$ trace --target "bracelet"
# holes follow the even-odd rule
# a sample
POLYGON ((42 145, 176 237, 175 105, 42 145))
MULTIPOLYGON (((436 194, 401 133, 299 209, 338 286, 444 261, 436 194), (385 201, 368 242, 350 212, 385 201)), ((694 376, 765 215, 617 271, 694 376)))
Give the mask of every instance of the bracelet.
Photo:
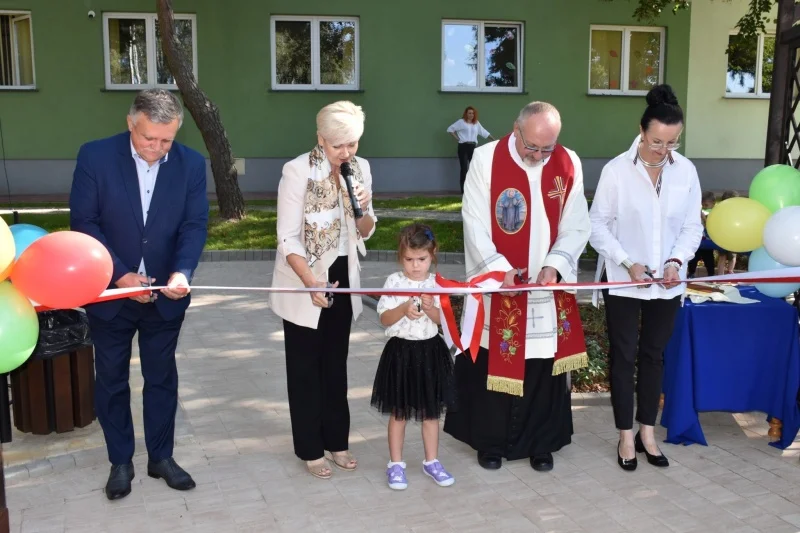
POLYGON ((678 264, 680 268, 681 266, 682 268, 683 263, 682 261, 676 258, 669 258, 665 263, 665 264, 668 263, 673 262, 678 264))
POLYGON ((675 260, 669 260, 664 264, 664 268, 665 270, 668 268, 673 267, 677 270, 681 269, 682 265, 675 260))

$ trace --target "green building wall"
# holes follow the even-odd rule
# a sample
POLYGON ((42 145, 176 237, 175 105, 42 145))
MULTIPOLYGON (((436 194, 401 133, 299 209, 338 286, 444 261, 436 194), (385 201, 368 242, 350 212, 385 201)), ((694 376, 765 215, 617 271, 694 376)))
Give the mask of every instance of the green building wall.
MULTIPOLYGON (((174 0, 175 12, 197 15, 198 83, 218 106, 236 157, 245 159, 247 169, 241 180, 245 192, 272 192, 276 187, 282 162, 309 149, 315 142, 314 118, 320 107, 337 99, 349 99, 363 106, 368 119, 359 154, 370 159, 375 169, 375 191, 454 190, 458 187, 454 140, 444 132, 468 104, 479 108, 482 124, 497 137, 509 131, 519 109, 531 100, 547 100, 558 106, 564 123, 561 141, 584 157, 587 187, 596 182, 602 163, 626 149, 636 133, 644 97, 587 95, 590 28, 591 24, 634 25, 634 2, 590 0, 538 0, 499 2, 480 0, 407 0, 398 3, 375 0, 270 0, 174 0), (270 86, 270 15, 359 16, 361 90, 357 92, 271 91, 270 86), (524 94, 457 94, 441 92, 442 19, 496 20, 524 22, 524 94)), ((29 10, 32 15, 37 87, 35 91, 0 91, 0 118, 9 174, 14 194, 56 194, 68 191, 74 157, 82 142, 123 131, 127 109, 135 92, 104 90, 103 12, 154 12, 155 0, 0 0, 0 9, 29 10), (98 14, 93 20, 86 16, 89 9, 98 14)), ((687 95, 690 15, 667 13, 657 25, 666 26, 665 79, 684 103, 687 95)), ((192 120, 188 119, 178 139, 206 154, 202 140, 192 120)))

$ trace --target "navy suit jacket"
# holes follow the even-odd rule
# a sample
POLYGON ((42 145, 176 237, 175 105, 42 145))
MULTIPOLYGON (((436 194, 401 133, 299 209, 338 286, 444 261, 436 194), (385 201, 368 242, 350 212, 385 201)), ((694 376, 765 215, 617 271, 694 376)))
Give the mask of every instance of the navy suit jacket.
MULTIPOLYGON (((136 166, 131 151, 130 134, 126 132, 112 137, 83 144, 79 151, 69 200, 71 230, 91 235, 106 246, 113 260, 113 273, 110 288, 116 287, 115 282, 127 273, 137 272, 143 257, 148 276, 156 279, 155 284, 166 285, 172 273, 181 272, 191 281, 206 242, 209 205, 206 190, 206 163, 201 154, 177 142, 173 143, 166 162, 160 166, 145 225, 143 217, 136 166)), ((160 314, 166 321, 179 317, 189 305, 191 296, 173 301, 162 295, 154 302, 160 314)), ((112 320, 123 306, 125 299, 86 305, 87 313, 105 320, 112 320)))

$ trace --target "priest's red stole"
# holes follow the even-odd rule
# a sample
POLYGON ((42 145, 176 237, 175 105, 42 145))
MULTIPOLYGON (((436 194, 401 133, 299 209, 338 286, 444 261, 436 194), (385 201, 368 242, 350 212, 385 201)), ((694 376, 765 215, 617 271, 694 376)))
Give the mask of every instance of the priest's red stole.
MULTIPOLYGON (((509 135, 497 142, 493 157, 490 193, 492 212, 492 239, 498 253, 502 254, 514 268, 528 268, 527 275, 535 279, 539 272, 529 270, 529 249, 531 242, 531 224, 530 210, 540 208, 531 204, 531 193, 527 173, 514 161, 509 150, 509 135)), ((487 386, 489 390, 522 396, 525 371, 525 347, 529 292, 522 292, 514 298, 494 293, 491 298, 488 377, 487 386)), ((575 296, 563 291, 554 291, 557 317, 557 347, 553 369, 555 375, 587 366, 588 360, 582 326, 575 296)), ((550 241, 547 249, 552 249, 558 235, 558 226, 574 180, 574 167, 568 152, 558 144, 542 170, 541 193, 549 226, 550 241)))

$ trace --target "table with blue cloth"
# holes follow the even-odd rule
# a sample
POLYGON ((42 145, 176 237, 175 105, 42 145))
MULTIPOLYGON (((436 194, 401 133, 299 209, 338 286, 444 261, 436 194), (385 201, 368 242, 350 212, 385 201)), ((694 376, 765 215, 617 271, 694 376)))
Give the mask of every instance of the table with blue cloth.
POLYGON ((696 443, 707 445, 698 417, 699 412, 719 411, 735 413, 758 411, 780 420, 783 424, 781 439, 770 444, 783 450, 792 443, 800 427, 800 410, 798 406, 798 392, 800 388, 800 335, 797 309, 783 300, 764 296, 753 287, 739 287, 741 296, 760 301, 749 304, 706 302, 695 304, 687 297, 677 315, 673 334, 665 351, 663 383, 664 403, 661 423, 667 430, 666 442, 685 445, 696 443))

